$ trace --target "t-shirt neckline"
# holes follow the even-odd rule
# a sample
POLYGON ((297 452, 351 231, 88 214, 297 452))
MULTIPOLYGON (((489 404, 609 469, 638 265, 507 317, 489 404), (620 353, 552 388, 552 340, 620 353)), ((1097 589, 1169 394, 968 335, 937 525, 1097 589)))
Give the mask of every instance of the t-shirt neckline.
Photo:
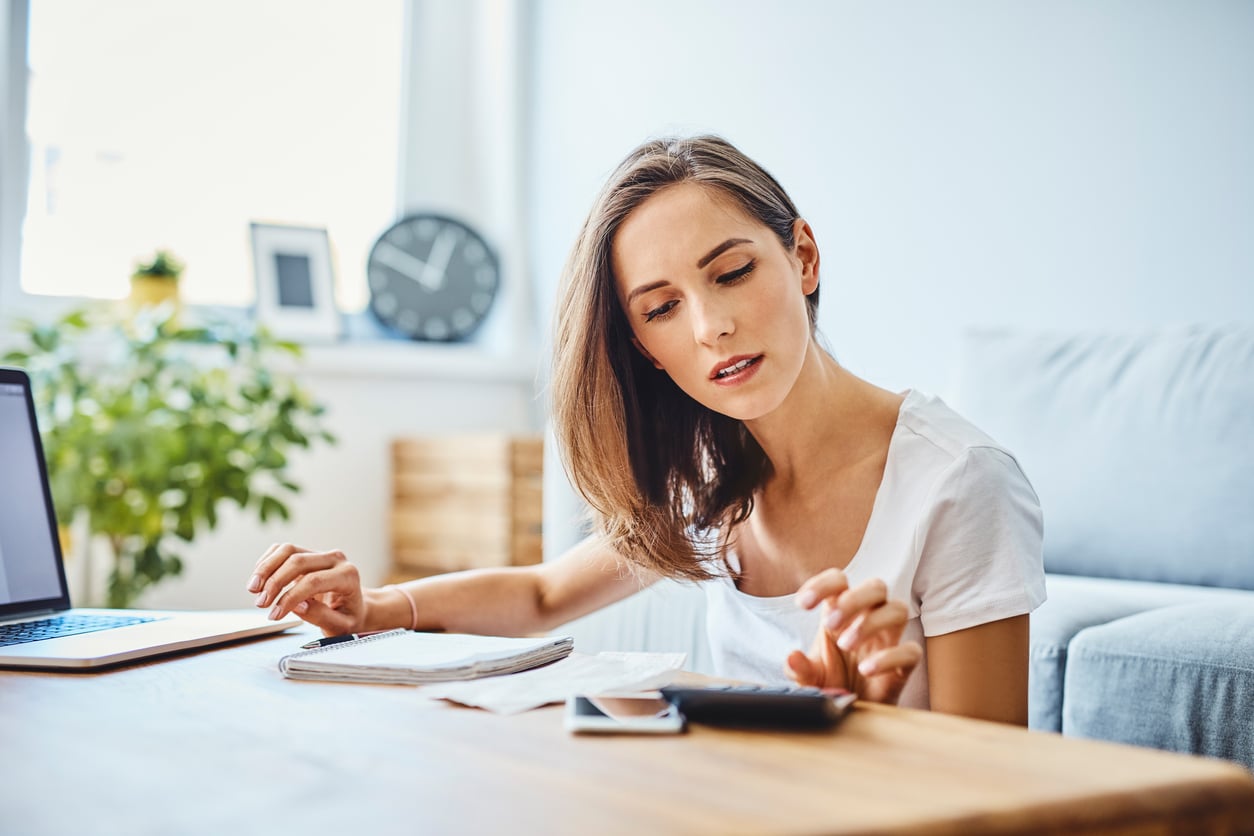
MULTIPOLYGON (((880 509, 888 490, 892 469, 891 464, 898 446, 904 418, 908 409, 918 397, 917 390, 908 389, 902 392, 903 399, 898 411, 897 419, 891 436, 882 477, 876 492, 871 511, 858 548, 843 570, 847 573, 857 564, 877 520, 881 514, 880 509)), ((784 606, 792 607, 796 592, 773 596, 759 596, 743 592, 730 576, 723 579, 733 594, 745 604, 763 610, 778 609, 784 606)), ((738 557, 729 549, 729 559, 734 569, 739 572, 740 565, 738 557)))

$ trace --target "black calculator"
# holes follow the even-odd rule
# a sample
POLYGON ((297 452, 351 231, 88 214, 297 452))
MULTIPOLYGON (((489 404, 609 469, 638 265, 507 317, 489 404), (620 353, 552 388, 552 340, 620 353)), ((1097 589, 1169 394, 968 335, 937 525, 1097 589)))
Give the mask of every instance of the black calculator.
POLYGON ((668 686, 660 689, 664 699, 673 704, 690 722, 724 726, 789 729, 819 729, 834 726, 850 709, 857 697, 848 691, 794 686, 710 685, 706 686, 668 686))

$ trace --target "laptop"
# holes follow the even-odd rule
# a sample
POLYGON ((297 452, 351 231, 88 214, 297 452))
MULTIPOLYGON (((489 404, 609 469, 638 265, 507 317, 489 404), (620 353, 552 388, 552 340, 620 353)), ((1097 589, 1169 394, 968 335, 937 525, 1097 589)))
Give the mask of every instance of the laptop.
POLYGON ((90 670, 160 655, 281 632, 302 623, 294 617, 272 623, 259 611, 249 610, 197 612, 71 608, 41 440, 38 433, 29 377, 23 370, 0 367, 0 668, 90 670))

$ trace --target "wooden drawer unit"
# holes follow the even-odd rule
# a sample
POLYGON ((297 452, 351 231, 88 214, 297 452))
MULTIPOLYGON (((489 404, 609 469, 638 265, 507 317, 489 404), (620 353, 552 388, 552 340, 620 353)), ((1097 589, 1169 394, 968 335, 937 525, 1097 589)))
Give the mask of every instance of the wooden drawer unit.
POLYGON ((542 560, 542 479, 543 445, 541 436, 461 435, 453 436, 397 439, 392 444, 393 480, 392 531, 393 568, 389 582, 462 569, 533 564, 542 560))

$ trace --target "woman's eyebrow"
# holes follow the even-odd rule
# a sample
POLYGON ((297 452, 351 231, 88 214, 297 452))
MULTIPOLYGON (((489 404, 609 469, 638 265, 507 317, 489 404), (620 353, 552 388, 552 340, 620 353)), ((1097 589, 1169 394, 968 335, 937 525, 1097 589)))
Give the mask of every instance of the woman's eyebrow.
POLYGON ((639 296, 643 294, 670 284, 667 280, 658 280, 635 288, 628 294, 627 303, 629 304, 639 296))
POLYGON ((732 238, 725 241, 715 247, 696 263, 696 267, 699 269, 703 268, 719 255, 728 249, 739 244, 746 243, 752 243, 751 239, 732 238))

